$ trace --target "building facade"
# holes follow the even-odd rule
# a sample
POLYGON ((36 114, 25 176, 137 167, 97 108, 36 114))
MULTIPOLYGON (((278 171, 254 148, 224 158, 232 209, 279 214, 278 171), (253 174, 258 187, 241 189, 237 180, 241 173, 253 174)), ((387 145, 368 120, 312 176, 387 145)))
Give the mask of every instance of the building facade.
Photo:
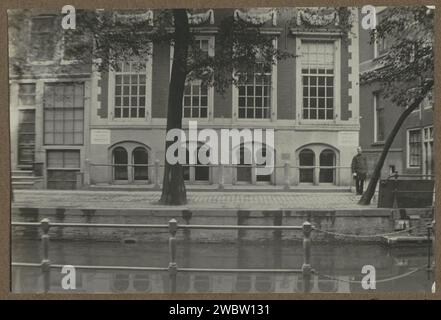
MULTIPOLYGON (((254 74, 244 85, 230 87, 223 94, 194 80, 186 84, 183 105, 183 128, 187 130, 189 121, 197 121, 198 129, 274 129, 275 170, 270 174, 257 175, 256 164, 244 165, 243 160, 248 149, 244 145, 235 150, 240 158, 240 166, 185 166, 184 178, 190 184, 264 184, 294 186, 302 185, 323 186, 329 185, 346 186, 351 184, 350 162, 359 143, 359 58, 366 58, 359 52, 358 9, 349 7, 352 24, 350 32, 343 31, 337 10, 326 8, 284 8, 280 9, 202 9, 190 16, 190 22, 202 49, 210 55, 216 55, 216 36, 221 19, 229 16, 261 24, 261 31, 272 37, 275 46, 295 54, 295 58, 278 61, 266 74, 254 74)), ((10 30, 10 91, 11 163, 14 175, 31 169, 39 178, 34 187, 53 189, 70 189, 112 185, 156 185, 161 182, 165 155, 166 116, 173 46, 152 43, 152 55, 140 69, 134 61, 122 61, 118 71, 99 72, 93 64, 80 63, 69 55, 70 42, 63 37, 60 12, 40 12, 33 10, 19 15, 23 22, 17 30, 10 30)), ((141 14, 151 17, 155 15, 155 9, 141 14)))
MULTIPOLYGON (((433 98, 430 94, 417 109, 410 114, 403 124, 394 140, 382 170, 382 178, 386 178, 393 173, 415 175, 434 175, 433 128, 433 98)), ((403 109, 384 97, 380 83, 366 84, 360 83, 360 90, 360 134, 360 144, 368 158, 369 172, 373 171, 384 146, 385 141, 403 110, 403 109)), ((378 58, 386 54, 393 41, 388 39, 370 43, 370 30, 365 30, 360 25, 360 74, 378 67, 378 58)), ((379 21, 387 8, 383 7, 377 7, 377 21, 379 21)))

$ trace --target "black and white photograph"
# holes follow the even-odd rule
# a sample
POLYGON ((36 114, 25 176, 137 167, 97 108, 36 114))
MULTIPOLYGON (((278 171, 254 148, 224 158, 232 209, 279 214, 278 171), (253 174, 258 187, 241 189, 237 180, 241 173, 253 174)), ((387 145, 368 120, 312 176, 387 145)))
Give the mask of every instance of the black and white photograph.
POLYGON ((435 5, 334 7, 142 8, 105 8, 85 9, 67 4, 61 7, 8 9, 9 103, 11 192, 11 293, 191 293, 208 294, 231 293, 435 293, 435 188, 434 107, 435 103, 434 40, 435 5))

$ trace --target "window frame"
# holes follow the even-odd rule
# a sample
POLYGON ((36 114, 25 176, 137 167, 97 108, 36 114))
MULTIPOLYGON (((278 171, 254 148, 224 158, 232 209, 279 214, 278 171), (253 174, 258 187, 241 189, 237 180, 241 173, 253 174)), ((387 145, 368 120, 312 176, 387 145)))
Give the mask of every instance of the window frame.
POLYGON ((429 125, 422 128, 422 174, 434 174, 435 167, 436 167, 435 163, 434 140, 434 125, 429 125), (427 131, 427 136, 425 135, 427 131))
MULTIPOLYGON (((131 118, 133 117, 123 118, 124 117, 117 118, 114 116, 115 112, 115 90, 116 92, 115 81, 116 75, 122 71, 116 71, 110 65, 108 72, 108 117, 110 124, 145 124, 151 121, 152 97, 152 78, 153 72, 152 68, 153 52, 153 45, 154 44, 150 43, 149 54, 145 61, 146 73, 146 81, 145 104, 145 116, 142 118, 131 118)), ((137 75, 142 74, 138 72, 137 75)), ((125 61, 121 61, 124 63, 125 61)))
MULTIPOLYGON (((18 102, 18 109, 22 110, 31 109, 35 109, 37 104, 37 83, 35 82, 29 82, 25 81, 27 82, 18 82, 17 94, 18 102), (33 85, 34 87, 34 94, 33 92, 34 99, 34 103, 29 105, 23 104, 21 102, 20 86, 22 86, 23 85, 33 85)), ((28 96, 30 95, 32 94, 28 94, 28 96)))
POLYGON ((333 123, 341 121, 341 67, 341 38, 330 34, 330 37, 322 37, 302 36, 296 37, 296 54, 302 55, 302 42, 322 42, 333 43, 334 53, 334 98, 333 119, 303 119, 303 96, 302 73, 302 60, 300 55, 296 60, 295 66, 296 70, 296 78, 295 87, 296 94, 295 107, 296 120, 298 124, 303 125, 316 124, 333 123))
MULTIPOLYGON (((380 106, 383 104, 379 103, 381 93, 378 91, 375 92, 373 92, 373 99, 374 119, 374 143, 384 143, 385 141, 385 133, 384 128, 385 130, 384 123, 383 124, 383 136, 384 134, 383 140, 378 140, 378 103, 380 106)), ((383 114, 383 122, 384 120, 384 114, 385 110, 384 106, 382 106, 383 114)))
MULTIPOLYGON (((243 124, 246 123, 250 123, 252 124, 258 122, 274 122, 277 118, 277 98, 278 100, 277 91, 277 81, 278 77, 277 75, 278 63, 276 59, 276 63, 271 65, 271 78, 270 95, 269 118, 239 118, 239 89, 237 85, 232 85, 232 89, 233 119, 234 122, 243 124)), ((274 49, 278 49, 278 40, 275 35, 272 40, 274 49)))
MULTIPOLYGON (((39 19, 52 18, 52 26, 55 28, 57 20, 57 16, 52 14, 47 14, 43 15, 39 15, 33 16, 29 19, 28 25, 29 29, 28 40, 30 44, 30 48, 27 55, 27 62, 33 65, 50 65, 54 63, 56 58, 59 53, 60 46, 60 42, 58 38, 53 39, 54 45, 52 55, 50 58, 40 59, 34 57, 32 46, 34 35, 38 32, 33 31, 34 29, 34 20, 39 19)), ((48 33, 55 37, 54 33, 49 31, 48 33)))
MULTIPOLYGON (((60 148, 51 148, 45 150, 46 176, 46 188, 49 189, 49 183, 55 181, 49 179, 49 171, 67 171, 79 173, 81 172, 81 155, 82 151, 78 148, 74 149, 60 148), (53 167, 49 166, 49 153, 52 152, 58 152, 73 152, 78 153, 79 167, 65 168, 67 167, 53 167)), ((64 161, 64 154, 63 156, 63 163, 64 161)), ((77 180, 75 180, 76 184, 77 180)), ((67 189, 65 190, 69 190, 71 189, 67 189)), ((72 182, 74 181, 69 181, 72 182)))
POLYGON ((146 147, 142 146, 137 146, 136 148, 135 146, 131 152, 131 165, 133 165, 132 174, 132 180, 134 183, 138 182, 142 183, 143 182, 148 182, 151 180, 150 173, 150 155, 149 151, 146 147), (147 163, 145 164, 136 164, 135 161, 135 151, 137 151, 138 150, 143 150, 145 153, 147 157, 147 163), (136 165, 148 168, 147 169, 147 179, 136 179, 136 165))
MULTIPOLYGON (((212 86, 208 86, 207 89, 208 104, 207 117, 201 118, 203 117, 184 117, 184 100, 182 106, 182 118, 183 124, 188 125, 188 121, 197 121, 202 123, 212 121, 214 118, 214 89, 212 86)), ((199 34, 194 36, 196 41, 201 40, 208 40, 208 54, 211 58, 215 56, 215 34, 206 35, 199 34)), ((169 76, 169 83, 171 80, 171 76, 173 59, 174 51, 174 46, 170 43, 170 53, 169 76)), ((195 79, 189 83, 201 81, 196 79, 195 79)), ((187 79, 186 81, 186 87, 187 85, 187 79)))
MULTIPOLYGON (((387 38, 380 39, 377 35, 377 33, 376 29, 374 29, 374 33, 373 50, 374 48, 373 60, 379 59, 380 58, 388 54, 389 50, 389 49, 381 51, 380 53, 380 43, 381 45, 382 43, 384 48, 384 41, 386 41, 386 48, 387 46, 387 38), (383 42, 381 43, 379 42, 383 40, 383 42)), ((376 11, 375 13, 377 26, 382 16, 382 14, 380 14, 388 8, 384 6, 375 6, 376 11)))
MULTIPOLYGON (((82 81, 49 81, 43 83, 43 87, 42 116, 43 120, 42 129, 42 143, 44 147, 63 146, 81 147, 85 145, 86 133, 86 96, 86 83, 82 81), (49 132, 54 135, 54 143, 47 143, 45 136, 46 136, 46 110, 50 109, 54 111, 58 109, 66 110, 67 108, 64 107, 60 108, 52 107, 54 108, 46 108, 44 101, 44 91, 46 85, 56 85, 58 84, 69 84, 73 85, 77 84, 81 84, 83 88, 83 101, 82 108, 77 108, 73 105, 70 109, 74 110, 76 109, 80 109, 83 111, 82 124, 82 139, 81 143, 75 143, 75 114, 73 120, 73 127, 72 131, 73 137, 73 144, 68 144, 64 143, 64 135, 63 138, 63 143, 55 143, 55 137, 56 131, 49 132)), ((55 119, 55 115, 53 120, 54 124, 54 131, 55 129, 55 124, 57 120, 55 119)), ((62 135, 66 134, 63 130, 62 135)), ((64 123, 64 114, 63 116, 63 125, 64 123)), ((64 130, 64 124, 63 127, 64 130)))
POLYGON ((412 128, 407 130, 406 138, 406 150, 407 148, 406 157, 406 165, 407 169, 420 169, 422 164, 422 155, 423 157, 422 151, 423 137, 424 133, 422 129, 420 128, 412 128), (410 151, 410 140, 411 132, 419 132, 419 158, 420 160, 418 165, 411 165, 410 160, 411 156, 410 151))

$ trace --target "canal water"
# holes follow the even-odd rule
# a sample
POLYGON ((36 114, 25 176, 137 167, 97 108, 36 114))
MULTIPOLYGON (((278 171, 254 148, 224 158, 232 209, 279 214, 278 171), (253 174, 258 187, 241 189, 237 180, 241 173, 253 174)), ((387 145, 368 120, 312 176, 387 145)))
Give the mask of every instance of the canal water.
MULTIPOLYGON (((366 292, 361 285, 363 265, 374 265, 377 279, 376 292, 430 292, 434 277, 434 273, 425 269, 428 263, 428 247, 422 246, 392 248, 377 244, 318 244, 313 244, 311 264, 318 274, 312 276, 312 292, 366 292)), ((303 262, 303 252, 301 244, 217 244, 179 243, 177 250, 177 267, 200 268, 237 268, 300 269, 303 262)), ((51 241, 50 246, 50 259, 52 264, 73 265, 167 267, 169 262, 168 246, 167 242, 153 243, 134 243, 51 241)), ((215 293, 226 292, 258 292, 262 293, 281 292, 303 292, 302 274, 272 273, 268 274, 256 273, 196 273, 178 273, 177 284, 177 292, 215 293)), ((147 292, 158 293, 167 292, 169 287, 168 272, 138 272, 91 270, 76 270, 75 292, 147 292)), ((43 284, 40 268, 14 267, 12 271, 12 292, 41 292, 43 284)), ((17 262, 32 262, 37 263, 41 261, 41 242, 36 240, 24 240, 14 239, 12 246, 12 261, 17 262)), ((61 285, 63 275, 59 269, 51 269, 51 292, 63 292, 61 285)))

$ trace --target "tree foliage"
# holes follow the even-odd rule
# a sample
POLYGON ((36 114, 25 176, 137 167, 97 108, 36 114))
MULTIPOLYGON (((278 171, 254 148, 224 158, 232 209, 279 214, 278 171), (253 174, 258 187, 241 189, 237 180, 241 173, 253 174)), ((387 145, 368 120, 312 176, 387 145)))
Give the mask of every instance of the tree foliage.
POLYGON ((361 81, 366 84, 378 82, 385 97, 395 104, 401 107, 407 107, 420 96, 424 86, 431 81, 433 86, 434 58, 433 46, 434 42, 434 11, 424 6, 401 6, 399 7, 390 7, 381 13, 380 20, 375 30, 371 32, 371 42, 387 41, 388 45, 387 52, 376 59, 377 67, 362 74, 361 81))
POLYGON ((387 100, 404 109, 395 123, 386 141, 366 190, 358 204, 368 205, 375 193, 376 186, 381 174, 381 170, 394 139, 403 124, 412 111, 419 107, 422 101, 433 92, 434 80, 434 53, 433 49, 434 39, 434 11, 424 6, 413 6, 411 7, 394 7, 388 8, 382 13, 380 21, 376 29, 371 34, 371 41, 386 41, 390 44, 385 54, 377 58, 377 67, 362 74, 361 81, 366 84, 377 83, 382 89, 382 93, 387 100))
MULTIPOLYGON (((198 32, 196 27, 191 28, 188 39, 189 51, 186 63, 182 67, 187 75, 187 80, 197 79, 202 80, 203 84, 215 87, 217 91, 222 92, 231 85, 240 83, 243 79, 238 75, 250 72, 263 72, 271 65, 282 59, 292 58, 296 56, 291 52, 280 50, 273 46, 273 37, 260 32, 261 26, 236 19, 231 15, 224 18, 220 21, 216 35, 215 52, 214 56, 207 55, 200 47, 196 39, 198 32)), ((106 71, 110 67, 118 69, 118 62, 123 60, 132 59, 147 60, 152 54, 150 44, 174 44, 175 38, 173 15, 172 10, 155 10, 153 20, 140 20, 135 11, 82 11, 78 16, 77 29, 66 32, 89 37, 93 40, 93 57, 99 71, 106 71)), ((82 54, 86 48, 78 46, 78 55, 82 54)), ((193 10, 187 9, 187 13, 191 14, 193 10)))

